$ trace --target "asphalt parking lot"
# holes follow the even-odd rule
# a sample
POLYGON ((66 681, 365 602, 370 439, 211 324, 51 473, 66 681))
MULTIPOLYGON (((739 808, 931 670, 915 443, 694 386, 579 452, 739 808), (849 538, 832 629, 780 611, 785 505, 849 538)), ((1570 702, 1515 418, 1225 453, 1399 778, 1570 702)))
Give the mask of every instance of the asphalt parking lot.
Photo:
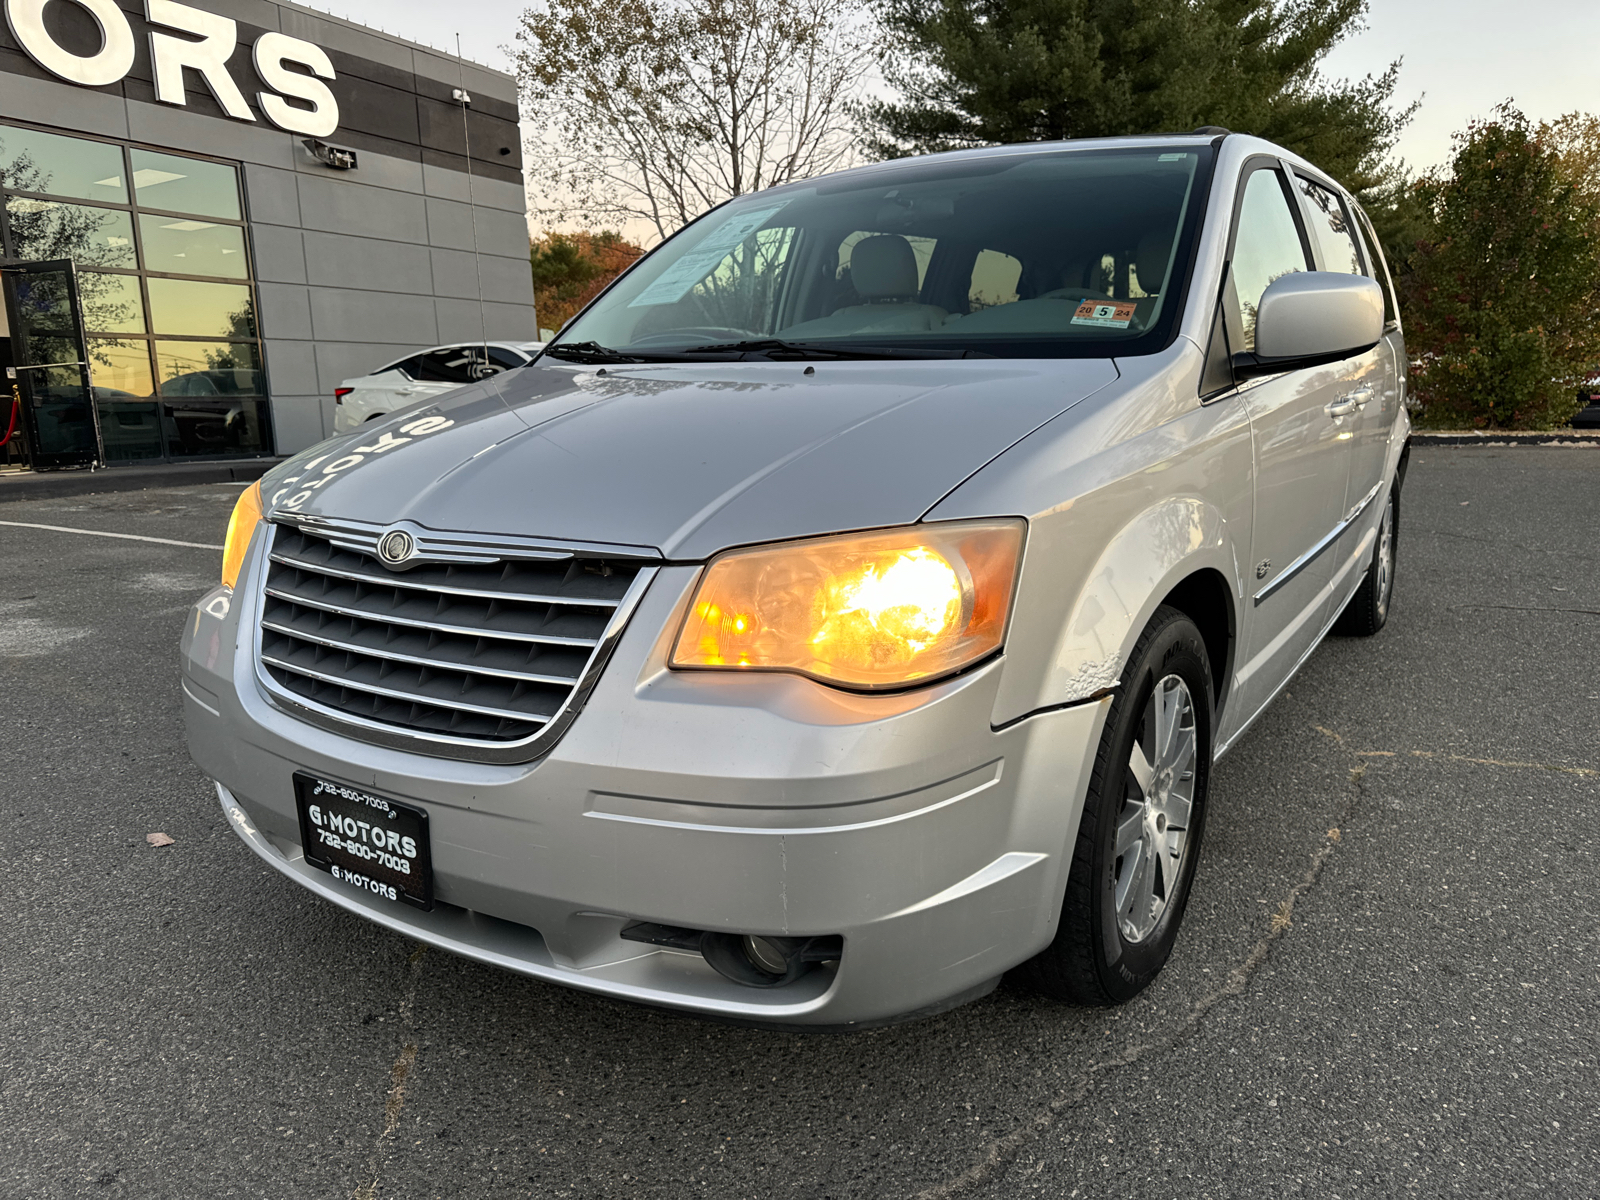
POLYGON ((0 1174, 0 1195, 8 1197, 501 1197, 666 1198, 1600 1196, 1600 896, 1596 868, 1600 784, 1600 449, 1418 447, 1405 495, 1395 610, 1374 640, 1331 640, 1217 770, 1198 887, 1174 961, 1152 990, 1121 1011, 1062 1009, 1015 985, 937 1019, 854 1035, 797 1035, 715 1025, 573 993, 419 947, 299 891, 239 844, 183 747, 175 646, 188 604, 215 576, 217 551, 4 524, 26 522, 209 545, 220 542, 237 485, 0 504, 0 1174))

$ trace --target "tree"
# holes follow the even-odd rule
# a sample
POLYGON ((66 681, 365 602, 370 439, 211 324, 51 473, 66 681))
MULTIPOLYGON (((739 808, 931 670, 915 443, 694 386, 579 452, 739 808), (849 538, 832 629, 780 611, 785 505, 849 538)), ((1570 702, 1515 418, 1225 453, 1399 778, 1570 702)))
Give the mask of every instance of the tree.
POLYGON ((1457 137, 1448 173, 1432 172, 1416 184, 1416 193, 1432 224, 1411 258, 1410 270, 1402 282, 1408 341, 1415 360, 1411 384, 1423 424, 1439 427, 1553 428, 1567 424, 1578 406, 1575 389, 1600 361, 1600 196, 1576 186, 1566 175, 1558 147, 1508 103, 1457 137))
POLYGON ((661 239, 728 197, 832 170, 853 153, 853 126, 848 110, 876 50, 856 0, 549 0, 545 9, 525 12, 519 32, 518 73, 529 117, 542 132, 528 147, 529 174, 550 188, 534 213, 547 224, 647 222, 661 239))
POLYGON ((1541 123, 1538 137, 1553 151, 1557 168, 1568 183, 1591 200, 1600 201, 1600 116, 1575 112, 1564 115, 1553 122, 1541 123))
POLYGON ((643 254, 642 248, 627 241, 616 231, 602 231, 598 233, 582 232, 569 235, 555 232, 533 243, 530 253, 534 284, 536 310, 542 327, 557 331, 624 270, 643 254))
POLYGON ((1397 181, 1387 157, 1413 110, 1392 108, 1399 64, 1361 81, 1330 83, 1319 74, 1318 64, 1338 42, 1359 28, 1367 0, 875 0, 877 12, 897 51, 886 59, 885 76, 901 98, 870 103, 862 111, 870 151, 882 157, 987 144, 1182 131, 1210 124, 1267 137, 1317 163, 1353 190, 1381 200, 1383 187, 1397 181))

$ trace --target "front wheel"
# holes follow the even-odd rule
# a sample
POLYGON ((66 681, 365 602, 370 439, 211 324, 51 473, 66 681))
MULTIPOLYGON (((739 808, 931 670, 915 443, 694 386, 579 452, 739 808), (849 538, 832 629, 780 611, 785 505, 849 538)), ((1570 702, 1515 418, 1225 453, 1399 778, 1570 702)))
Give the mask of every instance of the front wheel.
POLYGON ((1021 969, 1022 976, 1053 997, 1082 1005, 1113 1005, 1129 1001, 1153 981, 1171 954, 1189 895, 1203 831, 1212 748, 1214 694, 1207 652, 1199 630, 1182 611, 1163 605, 1136 643, 1102 735, 1078 832, 1056 937, 1049 946, 1021 969))

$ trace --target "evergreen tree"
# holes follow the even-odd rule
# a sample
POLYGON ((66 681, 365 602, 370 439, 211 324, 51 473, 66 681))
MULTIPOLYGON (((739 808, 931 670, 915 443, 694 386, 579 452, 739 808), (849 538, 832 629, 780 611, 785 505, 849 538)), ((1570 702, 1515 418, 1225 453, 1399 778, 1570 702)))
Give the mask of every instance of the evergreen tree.
POLYGON ((884 74, 901 98, 868 104, 863 110, 869 150, 881 157, 998 143, 1185 131, 1207 124, 1260 135, 1304 155, 1383 210, 1402 182, 1386 158, 1412 111, 1392 108, 1399 62, 1380 76, 1334 83, 1322 78, 1317 65, 1340 40, 1359 29, 1368 0, 876 0, 876 11, 893 43, 884 74))

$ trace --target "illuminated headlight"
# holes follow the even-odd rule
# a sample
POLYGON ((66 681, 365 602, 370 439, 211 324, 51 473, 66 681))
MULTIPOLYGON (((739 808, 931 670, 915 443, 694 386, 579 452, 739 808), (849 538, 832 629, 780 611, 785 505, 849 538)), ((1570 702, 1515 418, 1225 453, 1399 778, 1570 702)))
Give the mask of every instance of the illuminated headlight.
POLYGON ((783 671, 854 689, 884 689, 924 683, 965 668, 998 650, 1003 642, 1026 527, 1021 520, 940 523, 809 540, 728 552, 708 566, 673 652, 674 668, 783 671))
POLYGON ((222 571, 222 583, 230 588, 235 586, 251 539, 257 526, 263 518, 260 483, 256 482, 244 491, 237 502, 229 522, 225 541, 222 571))

